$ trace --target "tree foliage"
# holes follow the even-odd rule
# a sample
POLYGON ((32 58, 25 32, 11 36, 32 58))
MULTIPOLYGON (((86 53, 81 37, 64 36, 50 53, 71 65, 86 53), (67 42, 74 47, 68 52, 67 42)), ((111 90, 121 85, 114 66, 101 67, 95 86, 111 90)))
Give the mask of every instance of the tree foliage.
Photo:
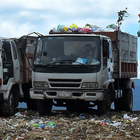
POLYGON ((127 11, 127 7, 126 6, 125 10, 120 10, 118 13, 118 21, 117 19, 118 28, 120 28, 120 26, 122 23, 123 20, 124 22, 124 17, 128 17, 129 15, 127 11))

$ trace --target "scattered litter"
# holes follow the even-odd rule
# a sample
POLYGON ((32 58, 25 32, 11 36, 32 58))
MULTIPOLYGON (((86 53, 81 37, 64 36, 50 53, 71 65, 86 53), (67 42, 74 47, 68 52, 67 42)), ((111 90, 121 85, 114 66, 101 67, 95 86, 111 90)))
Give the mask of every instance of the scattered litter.
POLYGON ((126 114, 125 115, 124 113, 123 118, 128 120, 128 119, 132 118, 126 114))
POLYGON ((69 113, 65 111, 54 111, 51 115, 42 117, 39 116, 38 112, 34 111, 21 111, 19 110, 14 116, 7 118, 0 117, 0 139, 9 140, 13 140, 13 139, 17 140, 28 139, 37 139, 48 140, 60 139, 64 140, 79 139, 106 139, 104 138, 111 139, 137 139, 140 135, 140 126, 139 121, 140 117, 140 113, 134 114, 130 114, 132 113, 127 114, 124 112, 119 113, 115 112, 109 112, 106 114, 102 116, 97 116, 96 113, 87 112, 85 113, 69 113))
POLYGON ((100 123, 101 126, 104 126, 105 124, 104 120, 103 122, 100 123))
POLYGON ((117 122, 110 125, 114 126, 118 126, 121 125, 121 122, 117 122))

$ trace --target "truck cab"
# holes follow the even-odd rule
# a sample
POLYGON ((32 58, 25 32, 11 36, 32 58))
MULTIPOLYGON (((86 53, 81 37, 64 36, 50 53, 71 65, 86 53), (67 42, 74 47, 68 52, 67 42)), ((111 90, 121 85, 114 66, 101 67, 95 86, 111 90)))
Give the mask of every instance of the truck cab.
MULTIPOLYGON (((77 110, 86 109, 90 106, 90 101, 99 106, 97 107, 102 108, 104 105, 99 104, 105 99, 105 90, 108 90, 109 86, 111 91, 113 88, 112 83, 115 81, 112 76, 113 72, 113 67, 112 46, 110 38, 106 36, 101 36, 93 34, 50 34, 50 35, 38 38, 37 45, 35 50, 34 59, 34 68, 32 72, 32 84, 33 88, 30 89, 30 95, 32 99, 37 99, 37 104, 39 113, 43 114, 51 111, 52 105, 56 105, 65 106, 71 110, 77 107, 77 110), (44 110, 40 108, 45 105, 44 110), (55 100, 58 104, 53 104, 55 100)), ((116 94, 112 93, 110 101, 108 102, 109 106, 114 99, 116 94)))
POLYGON ((31 110, 35 109, 36 104, 35 101, 30 98, 29 94, 29 90, 31 87, 32 74, 31 76, 32 69, 31 71, 32 66, 34 50, 36 42, 36 37, 23 36, 19 38, 0 38, 0 115, 5 117, 14 115, 15 111, 15 110, 18 106, 19 102, 23 102, 27 103, 28 110, 32 109, 31 110))
POLYGON ((16 45, 14 41, 11 39, 4 38, 0 38, 0 76, 1 74, 0 81, 0 100, 1 110, 0 112, 6 115, 8 113, 12 115, 14 111, 15 107, 17 107, 20 96, 22 97, 23 95, 22 93, 20 94, 17 93, 18 88, 17 84, 21 82, 20 74, 20 70, 19 57, 17 51, 16 45), (14 101, 13 99, 13 95, 14 96, 16 97, 14 101), (8 103, 7 106, 6 105, 8 99, 9 101, 8 103), (8 111, 3 111, 6 110, 8 111), (10 103, 11 101, 11 105, 10 103))

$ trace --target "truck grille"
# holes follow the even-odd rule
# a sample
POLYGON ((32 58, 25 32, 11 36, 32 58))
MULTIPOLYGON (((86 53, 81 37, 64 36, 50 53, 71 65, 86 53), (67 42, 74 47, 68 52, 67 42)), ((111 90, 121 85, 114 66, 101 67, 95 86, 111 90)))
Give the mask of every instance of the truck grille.
POLYGON ((54 88, 58 88, 61 87, 59 88, 65 87, 63 88, 72 87, 70 88, 74 87, 72 88, 79 87, 80 87, 81 81, 81 79, 48 79, 50 86, 54 88))

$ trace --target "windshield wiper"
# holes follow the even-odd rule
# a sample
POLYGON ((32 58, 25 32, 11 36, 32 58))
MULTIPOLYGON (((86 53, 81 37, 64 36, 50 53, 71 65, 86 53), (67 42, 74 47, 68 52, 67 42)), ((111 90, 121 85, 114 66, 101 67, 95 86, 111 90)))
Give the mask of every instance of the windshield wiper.
POLYGON ((38 64, 34 64, 34 65, 42 67, 47 67, 45 66, 52 67, 57 67, 57 65, 53 65, 56 63, 48 63, 44 64, 40 63, 38 64))

